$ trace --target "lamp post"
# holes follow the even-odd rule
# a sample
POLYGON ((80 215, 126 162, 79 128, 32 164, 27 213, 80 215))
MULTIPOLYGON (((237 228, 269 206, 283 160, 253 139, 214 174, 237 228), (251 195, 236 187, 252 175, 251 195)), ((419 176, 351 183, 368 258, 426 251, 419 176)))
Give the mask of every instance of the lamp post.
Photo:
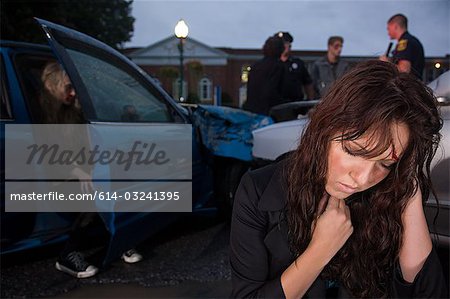
POLYGON ((180 19, 176 25, 174 31, 175 35, 179 40, 178 48, 180 53, 180 71, 179 92, 179 100, 182 101, 184 100, 182 94, 183 96, 183 83, 184 77, 183 56, 183 48, 184 42, 188 35, 188 27, 184 20, 180 19))

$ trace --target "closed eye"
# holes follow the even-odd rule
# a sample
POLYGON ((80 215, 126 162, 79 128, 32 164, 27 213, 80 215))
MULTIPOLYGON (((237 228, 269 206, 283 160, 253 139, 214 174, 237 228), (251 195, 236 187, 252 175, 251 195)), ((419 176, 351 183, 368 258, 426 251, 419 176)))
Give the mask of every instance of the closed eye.
POLYGON ((393 169, 396 163, 391 163, 383 162, 382 161, 381 166, 386 169, 391 170, 393 169))
POLYGON ((354 151, 350 149, 346 146, 343 145, 342 147, 345 153, 346 153, 352 156, 360 156, 358 155, 354 152, 354 151))
MULTIPOLYGON (((387 157, 383 159, 379 163, 384 169, 391 170, 395 167, 395 162, 384 161, 387 157)), ((344 152, 351 156, 358 157, 362 156, 360 154, 356 154, 355 151, 343 145, 342 147, 344 151, 344 152)))

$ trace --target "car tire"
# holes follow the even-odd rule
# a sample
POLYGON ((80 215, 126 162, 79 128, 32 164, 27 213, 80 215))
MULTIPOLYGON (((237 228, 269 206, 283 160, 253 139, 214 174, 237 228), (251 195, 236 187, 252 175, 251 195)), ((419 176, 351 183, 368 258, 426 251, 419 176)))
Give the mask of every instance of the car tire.
POLYGON ((3 249, 9 246, 22 239, 30 236, 33 232, 36 220, 36 213, 24 213, 14 212, 4 213, 2 210, 0 219, 1 221, 1 239, 0 243, 2 248, 3 249))
POLYGON ((230 219, 231 215, 234 198, 235 193, 242 177, 250 168, 250 163, 245 161, 231 158, 219 157, 215 157, 214 164, 214 175, 215 195, 220 216, 226 219, 230 219))

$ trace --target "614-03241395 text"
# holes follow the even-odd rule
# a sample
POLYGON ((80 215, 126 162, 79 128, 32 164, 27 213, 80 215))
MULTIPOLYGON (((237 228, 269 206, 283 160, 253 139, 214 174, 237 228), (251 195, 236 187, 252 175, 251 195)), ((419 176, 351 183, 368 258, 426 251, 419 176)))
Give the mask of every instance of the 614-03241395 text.
POLYGON ((136 201, 137 200, 144 201, 148 200, 152 201, 175 200, 175 201, 180 199, 180 192, 177 191, 173 192, 163 192, 165 191, 151 192, 136 191, 130 192, 123 192, 122 194, 114 191, 115 192, 99 192, 98 197, 99 200, 132 200, 136 201))

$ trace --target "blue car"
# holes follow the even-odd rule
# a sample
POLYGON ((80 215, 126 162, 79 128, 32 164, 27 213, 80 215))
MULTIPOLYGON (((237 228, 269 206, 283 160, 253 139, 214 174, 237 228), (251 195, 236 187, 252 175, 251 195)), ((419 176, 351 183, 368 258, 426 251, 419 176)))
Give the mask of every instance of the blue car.
MULTIPOLYGON (((253 115, 236 109, 216 107, 184 107, 170 97, 151 77, 123 55, 106 45, 84 34, 44 20, 36 19, 44 31, 50 46, 8 41, 0 41, 1 95, 1 254, 8 253, 62 241, 66 239, 72 220, 69 213, 41 212, 5 212, 5 187, 11 167, 5 159, 5 127, 11 124, 38 124, 43 112, 37 99, 41 88, 40 75, 45 64, 50 60, 58 60, 64 67, 73 85, 89 126, 110 138, 119 132, 121 127, 132 126, 132 130, 125 131, 133 137, 152 139, 150 127, 165 133, 164 138, 176 140, 180 134, 165 129, 169 124, 192 124, 192 174, 189 180, 192 184, 192 212, 216 211, 225 198, 232 196, 242 172, 246 170, 247 160, 251 159, 251 130, 272 123, 269 118, 253 115), (135 107, 146 113, 138 119, 124 121, 119 112, 125 107, 135 107), (233 129, 224 125, 234 122, 233 129)), ((99 213, 110 235, 108 253, 104 259, 105 264, 118 257, 121 253, 157 232, 177 217, 177 213, 150 212, 118 213, 99 213)), ((93 178, 93 183, 103 188, 111 183, 93 178)), ((19 184, 29 184, 25 180, 19 184)))

